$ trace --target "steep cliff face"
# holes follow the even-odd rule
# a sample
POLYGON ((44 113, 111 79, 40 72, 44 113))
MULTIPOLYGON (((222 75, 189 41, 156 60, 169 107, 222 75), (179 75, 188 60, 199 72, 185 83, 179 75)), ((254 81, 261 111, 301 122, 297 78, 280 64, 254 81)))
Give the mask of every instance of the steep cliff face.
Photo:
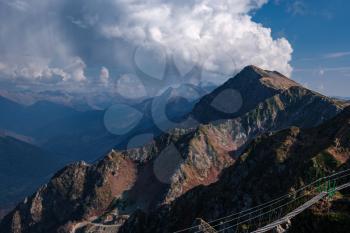
MULTIPOLYGON (((165 211, 164 219, 169 219, 169 223, 154 223, 161 220, 150 218, 151 232, 161 232, 165 229, 174 229, 177 222, 182 220, 180 225, 191 224, 194 217, 201 215, 203 203, 211 201, 219 206, 212 206, 209 217, 224 214, 226 204, 225 198, 231 198, 233 188, 237 186, 236 182, 243 180, 242 176, 247 172, 242 168, 231 176, 223 174, 219 182, 223 179, 230 180, 230 193, 216 183, 225 168, 231 169, 237 159, 240 161, 237 166, 245 166, 240 155, 251 141, 258 136, 267 132, 283 129, 291 126, 308 127, 315 126, 334 116, 344 108, 343 104, 306 89, 276 72, 265 71, 255 67, 247 67, 236 77, 226 83, 234 83, 233 87, 243 94, 244 103, 238 112, 233 115, 213 116, 211 111, 199 110, 203 104, 212 101, 224 101, 223 106, 230 100, 208 96, 201 100, 193 112, 203 117, 208 116, 211 122, 194 128, 176 129, 160 136, 153 142, 143 147, 121 152, 111 152, 105 159, 94 165, 89 165, 82 163, 71 165, 59 172, 49 183, 19 205, 2 222, 0 228, 6 232, 82 232, 102 226, 111 225, 116 232, 131 214, 133 216, 126 225, 126 232, 137 232, 136 229, 127 228, 131 224, 141 230, 149 225, 137 224, 133 221, 143 221, 137 217, 152 212, 160 206, 164 206, 161 212, 165 211), (206 192, 221 192, 221 199, 211 200, 215 196, 206 192), (180 216, 185 213, 188 219, 183 221, 180 216), (248 92, 255 88, 260 89, 256 92, 248 92)), ((232 209, 242 207, 235 202, 235 207, 229 207, 234 203, 229 203, 228 207, 232 209)), ((213 96, 219 95, 220 87, 213 92, 213 96)), ((261 147, 262 153, 268 149, 261 147)), ((246 192, 244 188, 240 195, 246 192)))
MULTIPOLYGON (((253 141, 236 163, 225 170, 218 182, 208 186, 200 186, 191 190, 170 204, 163 206, 149 215, 140 211, 133 214, 120 230, 120 232, 173 232, 191 226, 198 217, 208 220, 216 219, 234 212, 257 205, 275 198, 300 187, 316 178, 318 173, 329 174, 338 170, 350 168, 350 108, 347 108, 344 112, 332 120, 316 128, 305 130, 295 127, 284 130, 272 135, 264 135, 253 141)), ((304 222, 324 219, 328 220, 318 226, 298 224, 298 219, 292 222, 292 232, 315 232, 309 229, 320 229, 320 226, 327 226, 319 232, 332 232, 325 229, 339 229, 335 232, 342 232, 348 218, 349 210, 346 195, 346 189, 343 193, 339 193, 332 204, 334 213, 329 215, 320 215, 321 207, 316 207, 312 214, 306 212, 304 222), (338 204, 342 201, 342 206, 338 204)))

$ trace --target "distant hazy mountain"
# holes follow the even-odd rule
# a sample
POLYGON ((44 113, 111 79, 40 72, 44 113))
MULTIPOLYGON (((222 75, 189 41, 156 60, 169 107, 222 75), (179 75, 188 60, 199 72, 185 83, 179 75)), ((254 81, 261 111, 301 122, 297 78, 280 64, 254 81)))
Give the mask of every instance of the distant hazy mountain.
POLYGON ((14 204, 36 189, 40 185, 47 180, 55 170, 59 168, 63 163, 58 162, 56 158, 52 155, 35 146, 8 136, 0 136, 0 210, 9 206, 14 206, 14 204))
POLYGON ((63 118, 77 113, 78 112, 70 108, 61 105, 50 102, 45 101, 41 101, 29 106, 22 105, 0 96, 0 129, 3 129, 30 136, 35 136, 39 134, 38 129, 53 122, 63 118))
MULTIPOLYGON (((104 117, 108 109, 103 111, 88 111, 75 114, 62 118, 39 129, 40 134, 37 138, 42 142, 42 146, 47 149, 58 153, 73 160, 78 160, 93 161, 113 148, 120 149, 124 149, 131 146, 134 147, 138 145, 140 146, 150 141, 160 134, 176 126, 178 121, 181 121, 183 116, 189 113, 200 97, 208 93, 207 91, 202 88, 191 85, 184 85, 176 88, 169 88, 160 95, 143 101, 137 104, 127 105, 139 112, 142 116, 140 120, 131 131, 121 135, 116 135, 108 131, 104 123, 104 117), (144 134, 154 135, 150 138, 142 138, 144 134), (131 140, 140 135, 142 139, 131 140)), ((126 112, 114 112, 116 124, 121 124, 125 121, 130 120, 118 117, 126 114, 126 112)))
POLYGON ((333 97, 339 99, 344 100, 350 100, 350 97, 343 97, 335 96, 333 97))
POLYGON ((9 130, 15 128, 16 126, 14 122, 16 117, 22 115, 23 112, 25 107, 19 104, 1 96, 0 97, 0 128, 9 130))
MULTIPOLYGON (((255 185, 245 182, 245 174, 250 178, 264 178, 261 166, 265 166, 275 173, 284 169, 269 161, 276 161, 273 144, 274 140, 266 142, 261 146, 262 150, 251 150, 250 142, 262 135, 295 126, 307 128, 319 125, 341 112, 347 104, 343 102, 329 98, 309 90, 278 73, 264 70, 250 65, 236 76, 200 100, 190 115, 205 123, 195 127, 174 129, 162 134, 150 143, 144 146, 119 152, 113 150, 102 160, 95 164, 78 163, 70 165, 60 171, 45 185, 8 215, 1 224, 2 230, 21 233, 32 232, 107 232, 106 224, 113 224, 107 230, 117 232, 124 222, 121 232, 166 232, 175 230, 175 226, 179 227, 191 225, 196 216, 200 216, 202 209, 208 209, 209 216, 223 214, 215 210, 221 210, 227 203, 229 208, 237 208, 245 202, 240 202, 231 205, 236 195, 242 195, 234 191, 240 187, 234 182, 242 180, 241 185, 247 188, 255 185), (246 164, 241 156, 242 152, 253 154, 252 161, 246 164), (222 173, 225 168, 230 170, 238 166, 243 167, 229 176, 222 173), (223 183, 223 188, 218 189, 220 200, 210 193, 217 191, 215 182, 223 183), (263 159, 267 158, 266 162, 253 163, 255 156, 259 161, 263 159), (251 164, 258 169, 243 169, 251 164), (91 223, 87 220, 92 217, 97 220, 91 223), (228 194, 224 188, 233 189, 228 194)), ((286 143, 280 149, 287 153, 293 152, 287 146, 290 141, 282 136, 289 133, 298 140, 296 134, 285 131, 276 140, 283 138, 286 143)), ((338 128, 329 131, 329 140, 333 140, 332 135, 338 128)), ((256 186, 246 192, 251 193, 261 186, 256 186)), ((308 140, 305 150, 314 143, 308 140)), ((270 181, 270 176, 266 177, 261 184, 270 181)), ((317 138, 317 132, 306 138, 317 138)), ((286 167, 285 170, 294 172, 294 168, 286 167)), ((291 157, 301 163, 296 154, 291 157)), ((280 193, 289 187, 281 186, 280 193)), ((273 180, 282 177, 276 173, 273 180)), ((149 109, 148 104, 143 107, 149 109)), ((327 132, 323 136, 327 138, 327 132)))
POLYGON ((37 102, 45 101, 53 103, 75 109, 80 111, 97 110, 103 110, 113 104, 120 103, 124 103, 133 104, 139 102, 143 100, 143 98, 139 99, 129 99, 125 98, 114 91, 89 90, 89 92, 83 93, 72 93, 59 90, 34 91, 28 90, 20 90, 16 92, 15 90, 12 92, 8 91, 0 90, 0 95, 8 99, 10 99, 18 103, 25 105, 30 105, 37 102))
MULTIPOLYGON (((141 120, 132 131, 122 135, 115 135, 108 131, 104 124, 104 117, 107 110, 98 110, 78 111, 72 108, 59 104, 47 101, 41 101, 28 106, 22 105, 0 96, 0 130, 5 130, 14 134, 21 135, 28 137, 47 150, 60 155, 68 161, 84 160, 88 161, 92 161, 114 148, 122 149, 127 147, 130 139, 138 135, 145 134, 152 134, 156 136, 168 129, 173 127, 173 120, 175 122, 192 110, 193 106, 200 97, 207 93, 214 87, 208 86, 203 86, 199 87, 188 84, 165 90, 161 95, 148 99, 136 104, 125 104, 140 112, 143 116, 141 120)), ((62 95, 62 93, 50 92, 44 95, 62 95)), ((144 141, 140 141, 135 145, 141 145, 151 140, 151 139, 144 141)), ((113 114, 120 115, 126 114, 123 112, 113 114)))

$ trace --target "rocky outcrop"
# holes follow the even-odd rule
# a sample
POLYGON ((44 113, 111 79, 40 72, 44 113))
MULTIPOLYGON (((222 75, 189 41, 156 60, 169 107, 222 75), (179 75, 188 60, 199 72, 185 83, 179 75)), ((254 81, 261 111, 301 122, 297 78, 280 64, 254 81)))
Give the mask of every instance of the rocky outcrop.
POLYGON ((98 164, 92 166, 82 162, 68 166, 56 174, 47 185, 43 186, 34 194, 30 197, 26 198, 11 214, 5 217, 1 225, 2 232, 52 232, 69 229, 74 221, 83 219, 102 214, 109 205, 115 196, 120 195, 121 191, 125 190, 135 177, 132 162, 128 159, 124 158, 113 152, 98 164))

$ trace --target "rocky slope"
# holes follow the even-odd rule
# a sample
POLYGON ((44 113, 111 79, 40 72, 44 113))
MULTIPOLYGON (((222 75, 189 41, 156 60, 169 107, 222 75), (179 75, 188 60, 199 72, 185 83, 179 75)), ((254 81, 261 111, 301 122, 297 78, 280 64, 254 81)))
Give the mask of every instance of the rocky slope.
MULTIPOLYGON (((153 232, 172 232, 192 225, 197 217, 210 221, 240 210, 261 204, 298 188, 317 178, 317 174, 323 173, 327 174, 344 169, 350 169, 350 108, 347 108, 344 112, 330 121, 316 128, 306 130, 295 127, 281 131, 272 135, 264 135, 255 140, 245 151, 238 161, 224 171, 219 181, 209 186, 200 186, 188 192, 169 205, 165 205, 150 214, 140 211, 136 213, 125 223, 120 232, 153 232)), ((345 190, 337 194, 331 203, 330 212, 325 211, 324 203, 317 205, 310 211, 293 220, 290 232, 347 232, 350 205, 348 200, 349 190, 345 190)))
MULTIPOLYGON (((192 115, 203 122, 211 122, 194 128, 176 129, 162 135, 146 146, 121 152, 112 152, 99 163, 92 165, 81 163, 71 165, 59 172, 49 183, 19 205, 2 221, 0 229, 6 232, 62 232, 77 231, 88 232, 105 224, 114 226, 113 231, 117 231, 122 223, 135 212, 150 213, 161 205, 167 211, 167 206, 173 202, 177 203, 186 200, 186 192, 192 193, 202 189, 202 185, 207 186, 217 182, 223 170, 234 165, 239 156, 252 139, 267 132, 283 129, 291 126, 308 127, 315 126, 334 116, 344 108, 344 104, 306 89, 276 72, 265 71, 253 66, 249 66, 236 76, 204 98, 196 106, 192 115), (230 110, 230 104, 236 106, 237 102, 228 98, 226 89, 235 90, 233 97, 237 97, 236 93, 242 93, 243 104, 232 113, 220 115, 206 110, 214 105, 230 110)), ((193 218, 198 214, 196 207, 189 202, 188 206, 182 205, 179 211, 187 211, 189 215, 188 220, 182 222, 180 226, 192 223, 193 218)), ((153 223, 149 224, 159 227, 159 233, 164 229, 173 229, 171 218, 168 226, 164 227, 153 223)), ((138 215, 134 215, 129 222, 136 226, 138 215)), ((171 208, 169 214, 173 213, 176 219, 176 209, 171 208)), ((193 204, 200 205, 195 195, 193 204)), ((214 215, 222 214, 221 212, 209 211, 214 215)), ((138 230, 125 228, 132 232, 138 230)), ((229 195, 226 191, 222 195, 229 195)))

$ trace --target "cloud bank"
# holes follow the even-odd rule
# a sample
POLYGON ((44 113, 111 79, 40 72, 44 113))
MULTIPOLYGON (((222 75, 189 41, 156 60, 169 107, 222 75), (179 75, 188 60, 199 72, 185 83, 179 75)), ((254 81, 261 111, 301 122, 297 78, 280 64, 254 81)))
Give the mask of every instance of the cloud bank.
POLYGON ((1 78, 17 82, 21 80, 29 83, 58 85, 76 83, 83 85, 90 85, 97 82, 104 86, 113 80, 135 73, 131 64, 132 56, 136 48, 141 48, 146 52, 138 53, 137 62, 138 66, 153 77, 161 78, 164 68, 164 61, 167 56, 172 55, 182 75, 195 65, 200 65, 208 78, 213 81, 234 73, 250 63, 268 69, 278 70, 288 75, 293 71, 290 65, 292 48, 286 38, 272 38, 271 30, 252 20, 251 13, 260 8, 268 0, 181 0, 177 1, 163 0, 107 0, 103 1, 83 0, 57 0, 41 1, 37 0, 25 1, 16 0, 12 4, 1 1, 0 16, 2 23, 0 30, 0 70, 1 78))

